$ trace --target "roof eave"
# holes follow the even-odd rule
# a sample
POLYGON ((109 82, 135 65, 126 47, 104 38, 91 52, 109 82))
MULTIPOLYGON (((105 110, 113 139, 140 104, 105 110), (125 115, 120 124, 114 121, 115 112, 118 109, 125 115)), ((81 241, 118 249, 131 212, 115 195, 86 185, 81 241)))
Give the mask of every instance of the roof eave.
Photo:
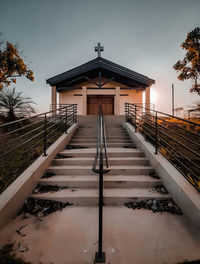
POLYGON ((143 84, 146 86, 151 85, 155 83, 155 80, 152 79, 148 77, 133 71, 129 69, 117 64, 107 60, 103 58, 97 58, 95 59, 90 61, 77 67, 50 78, 46 80, 46 84, 47 83, 52 86, 56 85, 66 80, 85 73, 92 70, 99 68, 97 67, 110 71, 128 78, 143 84))

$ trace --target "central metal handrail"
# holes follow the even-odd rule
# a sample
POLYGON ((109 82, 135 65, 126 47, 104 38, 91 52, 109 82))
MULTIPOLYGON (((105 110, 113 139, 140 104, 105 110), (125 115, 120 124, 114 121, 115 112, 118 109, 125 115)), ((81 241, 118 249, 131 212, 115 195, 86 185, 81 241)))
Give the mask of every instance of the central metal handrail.
POLYGON ((96 154, 92 169, 95 173, 99 173, 99 231, 98 248, 98 252, 96 252, 95 261, 95 263, 105 263, 105 252, 102 252, 102 246, 103 226, 103 178, 103 174, 109 172, 110 170, 109 163, 108 165, 107 148, 106 133, 104 120, 103 115, 102 107, 100 104, 99 111, 98 131, 97 140, 97 145, 96 154), (105 167, 104 169, 104 165, 105 163, 105 167))
POLYGON ((98 163, 99 160, 99 165, 100 165, 101 157, 101 152, 104 157, 103 156, 103 160, 105 160, 105 169, 103 169, 103 173, 107 173, 110 169, 108 162, 107 151, 107 143, 105 126, 103 114, 102 107, 100 104, 99 111, 99 115, 98 128, 97 145, 95 160, 94 161, 92 170, 97 173, 101 172, 100 171, 100 166, 97 169, 98 163), (104 151, 104 156, 103 154, 104 151))

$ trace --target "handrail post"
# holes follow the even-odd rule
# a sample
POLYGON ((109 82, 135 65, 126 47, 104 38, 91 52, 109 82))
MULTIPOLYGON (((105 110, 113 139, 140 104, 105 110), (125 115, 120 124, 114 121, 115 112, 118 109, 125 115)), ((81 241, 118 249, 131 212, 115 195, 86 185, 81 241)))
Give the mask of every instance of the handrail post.
POLYGON ((46 114, 45 112, 44 119, 44 141, 43 152, 44 152, 43 156, 47 156, 46 149, 47 151, 47 119, 46 114))
POLYGON ((137 131, 137 106, 135 104, 135 134, 137 131))
POLYGON ((127 114, 128 122, 131 123, 130 120, 131 120, 130 117, 130 104, 128 102, 127 107, 127 114))
POLYGON ((128 122, 128 103, 125 103, 125 114, 126 122, 128 122))
POLYGON ((75 110, 76 106, 74 103, 72 107, 73 107, 73 124, 77 123, 76 122, 75 110))
POLYGON ((62 114, 61 116, 62 112, 61 114, 61 108, 59 108, 59 113, 58 111, 59 117, 59 130, 61 130, 62 126, 62 114))
POLYGON ((158 129, 157 116, 157 112, 156 110, 155 121, 155 154, 157 154, 158 146, 158 129))
POLYGON ((103 154, 101 150, 100 155, 99 172, 99 230, 98 247, 98 252, 96 252, 95 257, 95 263, 105 263, 106 258, 105 256, 105 252, 102 252, 102 245, 103 227, 103 154))
POLYGON ((96 157, 94 161, 93 167, 93 171, 97 173, 98 171, 99 175, 99 204, 98 202, 99 210, 99 216, 98 237, 98 252, 96 252, 95 257, 95 263, 105 263, 106 259, 106 255, 105 252, 102 252, 103 234, 103 204, 103 175, 110 170, 108 166, 107 156, 106 147, 106 142, 105 125, 103 117, 102 106, 100 106, 99 111, 99 125, 97 141, 97 148, 96 157), (104 171, 104 159, 103 148, 105 152, 106 165, 106 169, 104 171), (97 158, 99 158, 99 168, 97 169, 96 170, 97 158))
POLYGON ((68 113, 67 108, 69 107, 66 107, 65 112, 65 134, 67 134, 68 126, 68 116, 67 115, 68 113))
POLYGON ((75 123, 77 123, 77 104, 75 104, 75 123))

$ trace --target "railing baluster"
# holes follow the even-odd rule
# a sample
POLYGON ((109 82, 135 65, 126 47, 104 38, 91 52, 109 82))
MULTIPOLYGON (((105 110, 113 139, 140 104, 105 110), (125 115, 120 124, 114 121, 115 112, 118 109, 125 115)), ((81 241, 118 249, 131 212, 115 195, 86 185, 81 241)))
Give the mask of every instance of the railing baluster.
POLYGON ((137 106, 135 104, 135 132, 137 132, 137 106))
POLYGON ((47 156, 46 149, 47 151, 47 117, 45 112, 44 119, 44 148, 43 152, 44 152, 43 156, 47 156))
POLYGON ((127 107, 127 116, 129 123, 130 121, 130 104, 128 102, 127 107))
POLYGON ((158 146, 158 127, 157 116, 157 112, 156 110, 155 119, 155 154, 157 154, 158 146))
POLYGON ((67 112, 68 108, 69 107, 66 107, 65 112, 65 132, 67 135, 68 127, 68 110, 67 112))
POLYGON ((73 105, 73 123, 75 123, 75 105, 73 105))
POLYGON ((75 123, 77 123, 77 104, 75 104, 75 123))
POLYGON ((104 153, 100 152, 100 156, 99 173, 99 235, 98 252, 96 254, 96 263, 103 263, 105 261, 105 254, 106 253, 102 252, 102 245, 103 227, 103 154, 104 153), (104 261, 102 262, 98 262, 98 260, 101 261, 99 260, 104 261))
POLYGON ((128 122, 128 103, 125 103, 125 121, 128 122))

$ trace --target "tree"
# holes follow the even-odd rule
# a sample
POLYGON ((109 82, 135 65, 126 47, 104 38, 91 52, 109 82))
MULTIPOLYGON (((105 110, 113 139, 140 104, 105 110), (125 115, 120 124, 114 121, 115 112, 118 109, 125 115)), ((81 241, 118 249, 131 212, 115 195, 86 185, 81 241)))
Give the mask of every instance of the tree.
POLYGON ((35 113, 35 111, 31 104, 34 104, 30 97, 24 97, 20 94, 22 94, 22 92, 16 92, 15 88, 10 89, 8 88, 4 88, 0 93, 0 109, 5 116, 6 116, 6 120, 7 122, 14 121, 17 117, 21 117, 26 116, 31 114, 29 113, 35 113))
POLYGON ((178 73, 179 71, 178 79, 183 81, 187 79, 191 79, 193 84, 192 85, 190 92, 194 92, 200 95, 200 28, 198 27, 192 31, 187 34, 186 40, 182 43, 180 47, 187 51, 186 52, 185 56, 182 61, 179 60, 173 67, 178 73))
POLYGON ((5 86, 3 85, 8 86, 12 83, 16 83, 16 78, 21 76, 25 76, 28 80, 34 81, 33 71, 29 69, 25 63, 20 53, 19 48, 15 45, 7 41, 5 45, 4 41, 0 41, 0 90, 5 86))

